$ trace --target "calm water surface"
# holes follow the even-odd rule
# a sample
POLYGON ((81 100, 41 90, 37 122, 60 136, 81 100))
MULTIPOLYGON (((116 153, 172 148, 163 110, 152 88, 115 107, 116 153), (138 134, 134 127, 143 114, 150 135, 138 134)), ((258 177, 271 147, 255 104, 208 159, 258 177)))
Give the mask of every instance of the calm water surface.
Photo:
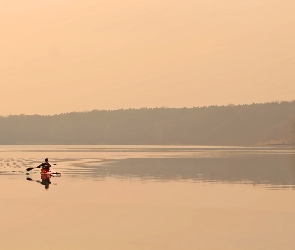
POLYGON ((295 230, 295 147, 219 147, 197 146, 0 146, 0 224, 1 249, 205 249, 295 249, 295 240, 292 234, 295 230), (46 181, 42 180, 38 169, 32 170, 28 175, 24 169, 38 165, 47 157, 56 165, 51 169, 62 173, 62 177, 53 177, 46 181))

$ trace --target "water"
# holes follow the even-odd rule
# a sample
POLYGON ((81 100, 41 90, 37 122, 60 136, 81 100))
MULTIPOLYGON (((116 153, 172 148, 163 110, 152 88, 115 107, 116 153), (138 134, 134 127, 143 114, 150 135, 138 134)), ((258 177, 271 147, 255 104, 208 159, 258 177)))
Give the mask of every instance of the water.
POLYGON ((0 223, 1 249, 205 249, 294 249, 295 243, 293 232, 295 228, 295 149, 291 147, 218 147, 196 146, 0 146, 0 223), (51 170, 63 173, 61 177, 52 177, 46 185, 42 182, 38 169, 32 171, 27 176, 25 168, 37 166, 47 156, 52 164, 57 163, 51 170))

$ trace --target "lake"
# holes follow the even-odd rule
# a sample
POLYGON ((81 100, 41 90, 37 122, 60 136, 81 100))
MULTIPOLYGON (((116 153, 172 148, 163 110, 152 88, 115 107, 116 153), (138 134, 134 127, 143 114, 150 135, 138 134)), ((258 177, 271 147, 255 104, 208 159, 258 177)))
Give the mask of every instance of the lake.
POLYGON ((295 240, 293 234, 295 228, 295 147, 221 147, 199 146, 96 146, 83 145, 71 146, 64 146, 0 146, 0 223, 1 249, 162 249, 199 249, 203 250, 236 249, 295 249, 295 240), (61 177, 53 177, 46 181, 42 180, 38 168, 27 173, 25 168, 37 166, 48 157, 54 171, 62 173, 61 177))

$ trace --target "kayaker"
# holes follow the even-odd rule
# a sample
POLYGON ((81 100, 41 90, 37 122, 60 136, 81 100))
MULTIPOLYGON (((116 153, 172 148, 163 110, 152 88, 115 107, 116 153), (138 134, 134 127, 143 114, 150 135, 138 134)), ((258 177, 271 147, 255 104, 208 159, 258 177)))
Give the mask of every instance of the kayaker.
POLYGON ((40 164, 42 165, 41 173, 48 173, 50 170, 51 165, 50 164, 48 158, 46 158, 44 163, 40 164))

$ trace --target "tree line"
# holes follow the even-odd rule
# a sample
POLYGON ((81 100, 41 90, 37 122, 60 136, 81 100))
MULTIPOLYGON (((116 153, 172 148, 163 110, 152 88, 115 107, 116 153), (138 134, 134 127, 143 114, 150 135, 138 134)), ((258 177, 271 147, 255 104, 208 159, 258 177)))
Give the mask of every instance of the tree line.
POLYGON ((179 145, 183 144, 192 145, 254 145, 268 143, 293 143, 295 132, 295 101, 291 102, 276 102, 260 104, 242 105, 214 106, 187 108, 152 108, 109 110, 94 110, 90 112, 75 112, 49 116, 35 115, 13 115, 5 117, 0 117, 0 144, 73 144, 110 144, 125 145, 148 144, 152 145, 167 144, 179 145))

